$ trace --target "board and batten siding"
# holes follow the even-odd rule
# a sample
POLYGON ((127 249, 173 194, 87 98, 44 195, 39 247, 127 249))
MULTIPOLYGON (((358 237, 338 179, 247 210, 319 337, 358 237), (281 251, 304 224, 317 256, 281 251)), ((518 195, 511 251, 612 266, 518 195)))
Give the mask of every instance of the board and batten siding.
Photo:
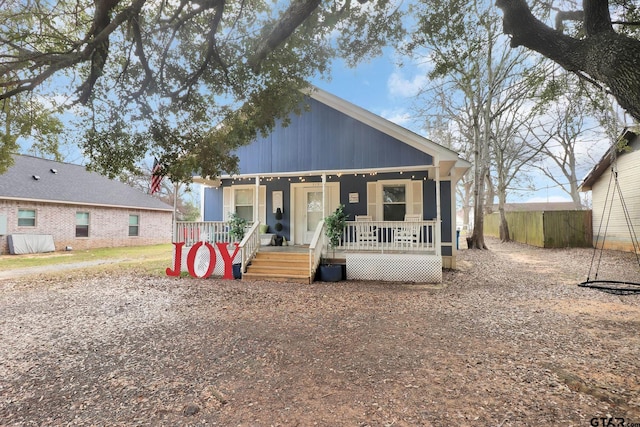
POLYGON ((289 125, 285 127, 278 124, 268 136, 259 135, 251 144, 238 148, 235 153, 239 158, 239 174, 268 174, 303 171, 371 169, 392 167, 433 165, 433 157, 322 103, 310 99, 310 110, 298 115, 292 113, 289 125))
MULTIPOLYGON (((633 244, 631 239, 629 227, 625 218, 621 201, 617 190, 612 203, 612 193, 614 193, 614 183, 611 179, 612 171, 609 167, 593 185, 592 190, 593 231, 594 246, 597 242, 598 248, 603 247, 603 237, 605 249, 628 251, 633 251, 633 244)), ((640 233, 640 185, 640 151, 637 146, 635 151, 620 154, 613 166, 617 169, 619 187, 636 234, 640 233)))

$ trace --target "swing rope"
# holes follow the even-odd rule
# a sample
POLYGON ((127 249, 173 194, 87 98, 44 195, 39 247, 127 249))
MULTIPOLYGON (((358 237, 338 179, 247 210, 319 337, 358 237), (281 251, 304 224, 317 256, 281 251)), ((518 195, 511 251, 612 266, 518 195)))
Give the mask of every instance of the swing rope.
MULTIPOLYGON (((611 194, 611 185, 614 174, 613 173, 613 167, 612 172, 607 189, 607 192, 605 197, 605 201, 599 225, 595 244, 587 280, 588 283, 591 277, 591 273, 593 268, 596 255, 598 252, 597 250, 600 237, 602 235, 602 250, 604 247, 610 217, 613 203, 613 192, 612 195, 612 200, 611 204, 608 203, 609 197, 610 192, 611 194), (607 213, 607 207, 609 204, 609 209, 606 223, 604 220, 605 213, 607 213), (601 234, 603 224, 605 224, 605 229, 603 234, 601 234)), ((595 271, 595 275, 594 280, 597 280, 600 264, 602 257, 603 251, 601 250, 597 261, 597 265, 595 271)))
POLYGON ((592 288, 611 293, 622 295, 626 295, 640 293, 640 283, 635 283, 626 281, 606 280, 598 280, 598 274, 600 265, 604 251, 604 247, 610 219, 615 198, 616 191, 619 197, 624 217, 629 231, 635 255, 640 268, 640 257, 638 253, 640 248, 640 244, 634 229, 628 207, 623 197, 618 178, 618 172, 616 166, 616 161, 615 144, 611 151, 612 163, 610 178, 602 214, 599 226, 587 280, 577 286, 592 288), (596 262, 596 254, 598 251, 598 242, 602 229, 604 223, 604 232, 602 235, 602 243, 599 256, 596 262), (594 267, 594 263, 596 264, 595 271, 594 280, 591 280, 591 274, 594 267), (605 214, 607 215, 606 222, 604 220, 605 214), (609 204, 609 196, 611 193, 611 198, 609 204))

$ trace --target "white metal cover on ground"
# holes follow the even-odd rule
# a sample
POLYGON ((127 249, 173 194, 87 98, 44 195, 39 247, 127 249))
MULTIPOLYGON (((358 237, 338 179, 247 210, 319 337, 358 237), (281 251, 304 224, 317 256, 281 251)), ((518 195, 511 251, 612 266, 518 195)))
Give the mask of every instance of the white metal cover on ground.
POLYGON ((54 252, 55 250, 53 235, 45 234, 12 234, 8 236, 9 254, 28 254, 54 252))
POLYGON ((412 254, 350 253, 346 253, 346 263, 347 279, 362 280, 403 281, 425 283, 442 283, 442 258, 436 255, 412 254))

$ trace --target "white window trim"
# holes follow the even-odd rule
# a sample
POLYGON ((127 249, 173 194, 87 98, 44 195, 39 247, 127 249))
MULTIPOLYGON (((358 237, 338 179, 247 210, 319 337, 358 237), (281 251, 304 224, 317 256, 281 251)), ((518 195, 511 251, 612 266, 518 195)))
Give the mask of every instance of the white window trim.
POLYGON ((419 195, 414 194, 415 186, 419 183, 420 191, 422 191, 422 180, 400 179, 393 179, 391 180, 379 180, 375 182, 375 189, 376 193, 373 199, 372 199, 368 193, 367 200, 367 214, 371 216, 377 220, 382 221, 384 217, 383 187, 393 185, 404 185, 406 199, 405 201, 407 214, 420 214, 423 218, 424 210, 422 197, 422 193, 418 194, 419 195), (419 212, 415 211, 419 205, 419 212), (369 200, 373 200, 376 202, 370 203, 369 200), (370 211, 375 208, 375 212, 370 211))
MULTIPOLYGON (((235 211, 235 190, 251 190, 253 195, 252 200, 255 200, 255 191, 257 185, 253 184, 243 184, 239 185, 233 185, 229 187, 223 187, 223 221, 229 221, 229 214, 235 211)), ((256 212, 258 213, 258 220, 262 223, 266 222, 266 185, 259 185, 259 206, 255 207, 255 201, 252 205, 254 209, 254 217, 256 212)))
POLYGON ((37 210, 35 209, 18 208, 18 218, 17 216, 18 223, 18 227, 22 227, 35 228, 37 225, 37 210), (19 224, 20 220, 21 219, 33 219, 33 225, 21 225, 19 224), (29 217, 30 218, 20 218, 20 214, 21 210, 23 212, 33 212, 33 218, 29 217))
POLYGON ((91 236, 90 231, 91 233, 91 216, 92 218, 91 212, 87 211, 76 211, 74 217, 75 217, 75 221, 74 230, 75 238, 81 239, 90 238, 91 236), (87 229, 87 236, 78 236, 77 233, 77 228, 79 225, 84 226, 86 225, 87 229), (78 221, 78 214, 87 214, 87 223, 85 224, 79 224, 78 221))
POLYGON ((128 220, 129 219, 127 234, 128 234, 128 237, 140 237, 140 214, 129 214, 128 220), (137 222, 135 225, 137 228, 137 232, 135 235, 131 235, 130 232, 130 227, 132 226, 130 222, 130 220, 132 216, 138 217, 137 218, 137 222))

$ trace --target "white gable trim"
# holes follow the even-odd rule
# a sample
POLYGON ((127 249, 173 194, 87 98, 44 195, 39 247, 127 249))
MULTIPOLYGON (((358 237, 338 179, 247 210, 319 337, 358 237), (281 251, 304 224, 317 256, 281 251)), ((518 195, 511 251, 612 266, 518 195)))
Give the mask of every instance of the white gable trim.
POLYGON ((435 158, 439 156, 441 160, 461 160, 457 153, 390 121, 367 110, 320 89, 315 87, 306 92, 310 97, 347 115, 400 141, 433 157, 435 162, 435 158))

